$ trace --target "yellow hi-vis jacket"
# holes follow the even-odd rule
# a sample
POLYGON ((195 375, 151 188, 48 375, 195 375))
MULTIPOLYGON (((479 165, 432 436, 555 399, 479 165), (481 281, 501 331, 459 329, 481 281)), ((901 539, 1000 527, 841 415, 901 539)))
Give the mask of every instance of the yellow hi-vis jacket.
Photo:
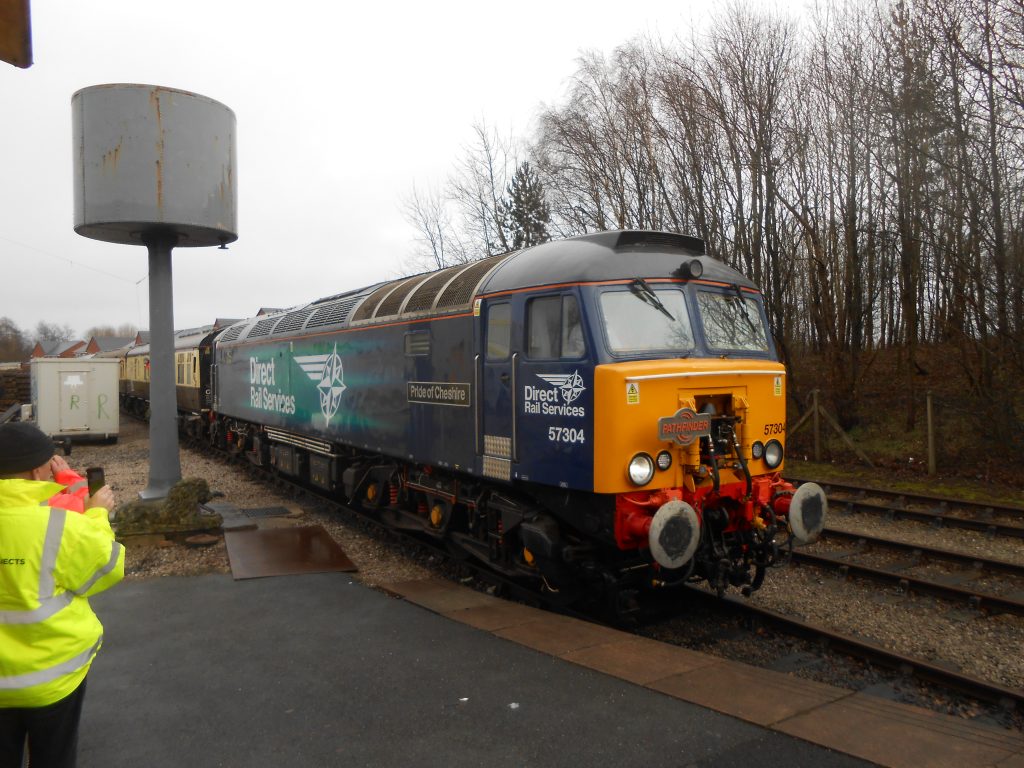
POLYGON ((0 480, 0 707, 38 707, 53 703, 72 693, 83 680, 102 641, 102 626, 86 599, 123 579, 125 548, 116 542, 104 508, 93 508, 81 514, 47 506, 46 500, 64 488, 56 483, 16 479, 0 480))

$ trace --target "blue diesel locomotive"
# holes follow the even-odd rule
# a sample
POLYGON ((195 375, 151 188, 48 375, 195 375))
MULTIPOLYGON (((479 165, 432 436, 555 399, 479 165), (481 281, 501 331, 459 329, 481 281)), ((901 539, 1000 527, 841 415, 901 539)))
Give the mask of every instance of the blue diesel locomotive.
POLYGON ((786 375, 770 340, 760 293, 742 274, 704 254, 704 243, 696 238, 660 232, 611 231, 558 241, 324 298, 301 307, 235 323, 214 337, 210 378, 213 397, 208 433, 216 445, 346 500, 393 526, 433 536, 505 573, 574 598, 597 591, 618 596, 705 578, 720 593, 730 586, 756 590, 785 540, 812 540, 822 528, 828 505, 820 488, 807 484, 798 491, 783 479, 786 375))

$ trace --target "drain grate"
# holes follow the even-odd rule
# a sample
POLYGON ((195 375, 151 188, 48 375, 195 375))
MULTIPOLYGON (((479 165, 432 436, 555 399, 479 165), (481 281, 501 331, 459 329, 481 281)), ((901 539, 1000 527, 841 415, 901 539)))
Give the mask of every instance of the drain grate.
POLYGON ((273 506, 267 507, 244 509, 240 510, 249 518, 259 518, 283 516, 289 516, 290 510, 281 506, 273 506))

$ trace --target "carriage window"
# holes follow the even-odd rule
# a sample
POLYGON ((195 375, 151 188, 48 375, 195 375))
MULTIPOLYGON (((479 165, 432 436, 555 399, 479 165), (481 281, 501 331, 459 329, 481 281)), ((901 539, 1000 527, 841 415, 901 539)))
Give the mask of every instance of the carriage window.
POLYGON ((511 325, 511 305, 506 303, 489 306, 487 314, 487 337, 486 360, 502 360, 507 359, 510 353, 511 325))
POLYGON ((721 293, 706 291, 698 291, 698 301, 707 344, 712 349, 766 352, 769 351, 764 325, 757 300, 745 295, 742 299, 734 293, 721 293))
POLYGON ((609 347, 613 353, 645 352, 659 350, 691 351, 694 347, 694 340, 687 309, 685 294, 677 288, 654 290, 652 299, 648 300, 632 291, 607 291, 601 294, 601 305, 609 347))
POLYGON ((585 352, 581 315, 576 297, 571 295, 536 298, 529 303, 528 318, 528 357, 536 359, 565 358, 580 358, 585 352))

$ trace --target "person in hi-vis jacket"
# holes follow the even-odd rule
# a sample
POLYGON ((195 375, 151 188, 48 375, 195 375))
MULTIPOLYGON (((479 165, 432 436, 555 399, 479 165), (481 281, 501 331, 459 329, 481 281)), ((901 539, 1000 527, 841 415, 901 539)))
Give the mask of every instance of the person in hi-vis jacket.
POLYGON ((0 768, 19 768, 26 743, 32 768, 67 768, 76 764, 78 726, 89 667, 102 642, 102 627, 87 599, 123 579, 125 548, 115 541, 107 513, 114 506, 114 494, 107 485, 90 497, 81 478, 70 470, 65 459, 55 456, 53 442, 31 423, 0 424, 0 768))

